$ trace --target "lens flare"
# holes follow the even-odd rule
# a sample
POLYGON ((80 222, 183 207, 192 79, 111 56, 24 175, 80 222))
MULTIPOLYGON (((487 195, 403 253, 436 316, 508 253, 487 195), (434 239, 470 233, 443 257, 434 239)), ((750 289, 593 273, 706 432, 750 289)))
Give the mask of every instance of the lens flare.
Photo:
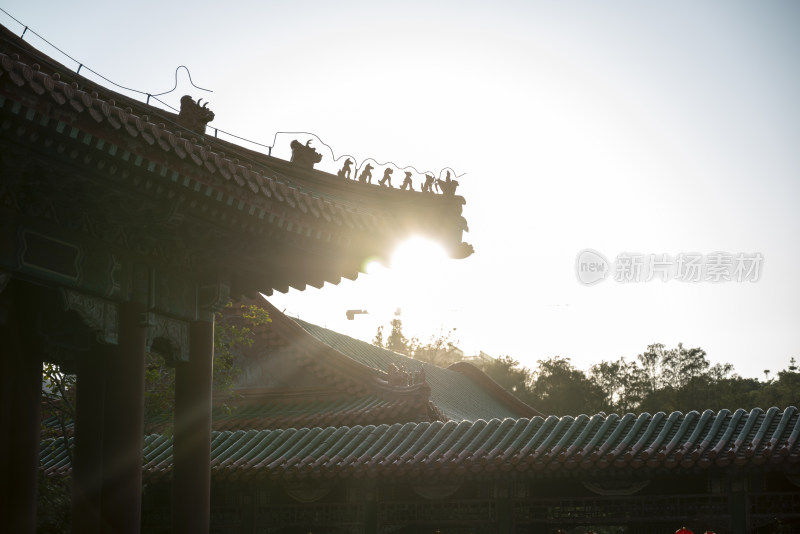
POLYGON ((426 271, 436 267, 446 259, 446 254, 442 247, 430 240, 419 237, 415 237, 409 239, 398 246, 392 256, 391 265, 393 270, 404 271, 411 273, 417 273, 426 271))

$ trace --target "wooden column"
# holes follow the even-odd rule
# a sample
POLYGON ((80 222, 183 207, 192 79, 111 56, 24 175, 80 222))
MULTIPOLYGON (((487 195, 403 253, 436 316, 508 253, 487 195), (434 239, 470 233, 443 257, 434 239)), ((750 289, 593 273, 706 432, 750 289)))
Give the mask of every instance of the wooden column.
POLYGON ((33 330, 33 324, 24 324, 17 314, 19 302, 13 302, 13 287, 2 294, 0 305, 0 435, 0 520, 0 531, 24 534, 35 533, 37 479, 39 463, 42 362, 39 351, 24 345, 22 331, 33 330))
POLYGON ((77 363, 76 415, 72 473, 72 534, 93 534, 100 531, 101 519, 101 497, 102 477, 104 400, 105 389, 104 360, 110 357, 111 347, 99 346, 94 348, 93 352, 81 355, 77 363))
POLYGON ((140 530, 141 514, 144 390, 144 368, 146 344, 146 329, 144 319, 146 305, 129 301, 119 305, 119 336, 118 345, 110 350, 107 365, 105 396, 101 509, 106 532, 116 534, 138 534, 140 530))
POLYGON ((214 344, 214 320, 192 322, 190 329, 190 361, 176 365, 174 442, 173 447, 173 481, 172 514, 173 534, 208 534, 210 522, 210 454, 211 432, 211 396, 214 344))

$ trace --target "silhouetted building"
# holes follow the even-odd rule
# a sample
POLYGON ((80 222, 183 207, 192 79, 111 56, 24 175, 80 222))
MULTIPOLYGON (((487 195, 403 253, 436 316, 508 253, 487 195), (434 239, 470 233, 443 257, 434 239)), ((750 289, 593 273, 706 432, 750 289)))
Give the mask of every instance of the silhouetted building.
POLYGON ((3 532, 33 533, 35 516, 42 361, 54 362, 77 375, 73 509, 73 532, 139 533, 142 490, 142 457, 144 358, 147 350, 160 354, 176 368, 174 446, 170 455, 173 532, 208 532, 211 442, 211 378, 215 311, 231 298, 355 279, 370 259, 387 259, 398 243, 417 233, 439 242, 453 257, 463 258, 473 251, 461 238, 467 223, 461 215, 464 199, 396 190, 341 179, 312 168, 321 156, 306 144, 299 147, 293 163, 242 148, 205 133, 214 111, 184 95, 179 115, 144 104, 84 79, 0 26, 0 429, 0 519, 3 532))

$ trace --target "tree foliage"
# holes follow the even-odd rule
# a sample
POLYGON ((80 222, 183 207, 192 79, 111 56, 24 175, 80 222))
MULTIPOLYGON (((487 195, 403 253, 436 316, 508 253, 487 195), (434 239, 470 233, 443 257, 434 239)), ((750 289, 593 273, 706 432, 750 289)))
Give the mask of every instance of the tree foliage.
POLYGON ((528 368, 520 366, 519 362, 509 356, 503 356, 476 362, 477 366, 483 370, 486 374, 506 390, 512 393, 522 400, 528 402, 532 397, 531 391, 532 373, 528 368))
MULTIPOLYGON (((215 318, 213 376, 213 385, 215 392, 230 392, 238 370, 234 364, 235 358, 242 348, 251 346, 254 342, 253 329, 258 326, 268 324, 271 320, 266 310, 255 304, 241 305, 235 310, 230 302, 224 313, 217 313, 215 318)), ((145 362, 145 432, 160 431, 170 431, 174 404, 174 368, 168 365, 158 354, 147 352, 145 362)), ((56 364, 46 363, 43 367, 43 399, 49 416, 43 429, 43 437, 56 437, 68 435, 75 413, 75 397, 76 375, 63 372, 56 364)))
MULTIPOLYGON (((778 372, 776 378, 769 380, 769 370, 765 371, 765 381, 738 376, 730 363, 712 363, 701 347, 688 348, 679 343, 677 347, 669 348, 660 343, 653 343, 634 358, 622 357, 614 361, 602 361, 591 366, 587 373, 575 367, 569 358, 557 356, 537 361, 537 368, 529 369, 510 356, 471 360, 502 387, 541 412, 550 415, 570 415, 604 413, 697 411, 778 406, 782 408, 800 404, 800 373, 793 357, 787 369, 778 372)), ((372 344, 443 367, 459 360, 463 354, 451 339, 454 330, 434 336, 424 345, 416 338, 408 338, 403 332, 403 323, 398 313, 390 323, 388 336, 383 327, 379 327, 372 344)))
MULTIPOLYGON (((762 407, 798 405, 800 398, 800 373, 793 357, 787 369, 778 372, 776 378, 770 380, 768 371, 764 382, 735 375, 733 364, 712 364, 703 348, 687 348, 682 343, 671 349, 655 342, 634 358, 621 357, 614 361, 602 361, 591 366, 587 373, 575 367, 569 358, 557 356, 537 361, 535 369, 529 369, 509 355, 472 361, 500 385, 524 402, 549 415, 570 415, 604 413, 697 411, 762 407)), ((462 355, 450 338, 453 331, 433 337, 424 345, 415 338, 407 339, 402 330, 402 320, 396 316, 390 323, 389 335, 385 335, 383 327, 378 329, 373 344, 443 367, 458 360, 462 355)))
POLYGON ((397 315, 390 322, 388 335, 384 335, 384 326, 379 326, 372 344, 416 359, 442 367, 445 367, 460 360, 463 354, 457 346, 457 341, 453 339, 455 329, 433 335, 423 344, 417 337, 407 338, 403 331, 402 319, 397 315))
POLYGON ((589 372, 585 374, 558 357, 541 361, 532 386, 533 400, 528 402, 541 411, 556 415, 587 413, 668 412, 710 409, 714 410, 779 406, 783 408, 797 404, 800 399, 800 376, 792 358, 789 368, 777 374, 777 379, 764 382, 738 376, 732 364, 712 364, 702 348, 686 348, 682 344, 670 349, 661 344, 652 344, 634 360, 603 361, 590 367, 589 372))
POLYGON ((590 381, 582 371, 574 367, 569 358, 556 357, 538 361, 538 369, 534 373, 534 379, 531 389, 536 408, 543 413, 556 415, 575 414, 583 413, 586 406, 599 406, 604 395, 598 386, 590 381))
MULTIPOLYGON (((253 328, 272 322, 267 311, 255 304, 240 304, 236 310, 233 303, 229 303, 225 311, 216 313, 214 335, 213 388, 215 393, 230 393, 233 389, 234 381, 239 371, 235 364, 235 358, 243 348, 252 346, 254 341, 253 328)), ((174 412, 174 391, 175 369, 167 364, 161 357, 149 352, 146 356, 145 385, 145 434, 156 432, 171 434, 174 412)))
MULTIPOLYGON (((251 346, 254 342, 254 328, 272 322, 266 310, 255 304, 240 305, 237 310, 230 303, 224 313, 218 313, 215 318, 214 357, 213 366, 213 387, 216 392, 231 392, 238 369, 234 364, 236 356, 242 348, 251 346)), ((75 412, 76 376, 62 371, 56 364, 44 363, 42 397, 46 412, 42 427, 42 437, 62 439, 71 435, 75 412)), ((156 432, 171 433, 174 408, 174 370, 157 354, 147 352, 145 362, 145 433, 156 432)), ((37 532, 60 533, 68 531, 71 498, 69 477, 56 478, 40 475, 38 487, 37 532)), ((71 456, 69 445, 66 452, 71 456)))

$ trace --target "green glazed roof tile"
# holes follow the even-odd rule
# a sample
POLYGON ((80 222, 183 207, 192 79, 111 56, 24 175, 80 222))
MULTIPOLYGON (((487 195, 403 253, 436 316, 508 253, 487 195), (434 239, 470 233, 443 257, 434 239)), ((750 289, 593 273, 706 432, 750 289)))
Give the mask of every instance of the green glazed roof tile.
MULTIPOLYGON (((543 469, 571 474, 590 473, 599 469, 650 470, 725 468, 731 466, 793 464, 800 462, 800 415, 795 407, 779 409, 711 413, 633 414, 546 418, 409 423, 388 425, 221 432, 212 432, 212 478, 223 479, 242 477, 253 479, 335 476, 417 476, 490 476, 494 472, 521 477, 535 477, 543 469)), ((167 476, 171 468, 172 438, 153 434, 144 440, 143 459, 145 478, 167 476)), ((62 475, 70 470, 64 439, 44 440, 40 447, 40 465, 47 474, 62 475)))
POLYGON ((456 421, 512 417, 519 417, 520 413, 514 411, 506 404, 485 390, 464 374, 448 369, 443 368, 396 353, 307 322, 300 319, 292 319, 312 336, 341 353, 360 363, 387 373, 391 364, 401 367, 412 373, 423 368, 425 372, 425 378, 431 389, 430 397, 435 406, 449 419, 456 421))

